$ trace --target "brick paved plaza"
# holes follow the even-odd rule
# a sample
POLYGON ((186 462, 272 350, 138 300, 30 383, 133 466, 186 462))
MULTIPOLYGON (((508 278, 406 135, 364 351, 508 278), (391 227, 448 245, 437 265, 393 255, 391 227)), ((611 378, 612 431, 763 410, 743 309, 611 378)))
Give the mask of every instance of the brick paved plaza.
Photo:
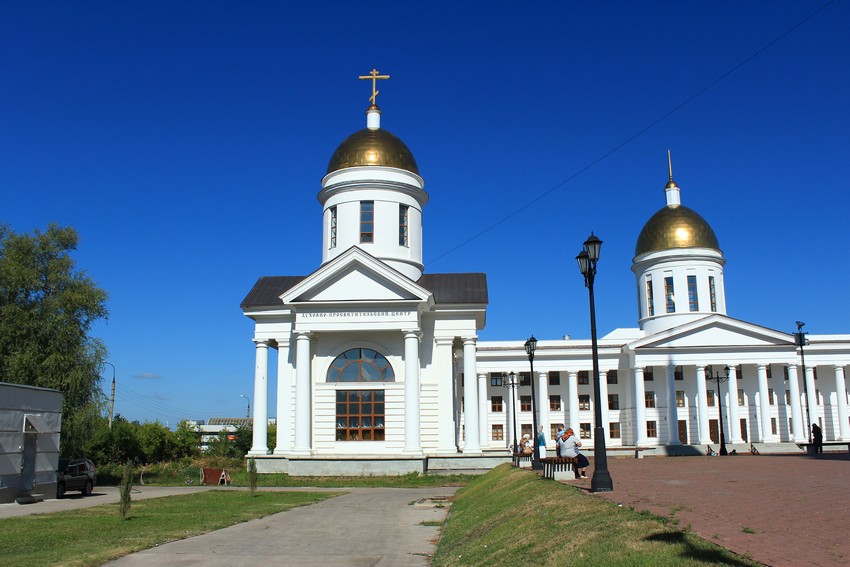
MULTIPOLYGON (((803 455, 743 455, 720 457, 696 457, 608 458, 615 491, 603 496, 618 503, 676 519, 681 527, 689 527, 697 534, 742 555, 747 554, 756 561, 775 566, 832 565, 850 564, 850 453, 830 453, 816 458, 803 455)), ((590 488, 589 480, 575 484, 590 488)))

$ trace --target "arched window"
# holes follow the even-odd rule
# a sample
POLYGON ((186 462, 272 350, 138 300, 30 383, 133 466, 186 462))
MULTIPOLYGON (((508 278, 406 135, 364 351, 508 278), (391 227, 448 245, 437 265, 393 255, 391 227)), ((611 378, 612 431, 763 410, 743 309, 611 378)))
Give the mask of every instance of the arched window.
POLYGON ((367 348, 355 348, 347 351, 336 357, 329 369, 327 375, 327 382, 394 382, 394 372, 388 360, 378 352, 367 348))

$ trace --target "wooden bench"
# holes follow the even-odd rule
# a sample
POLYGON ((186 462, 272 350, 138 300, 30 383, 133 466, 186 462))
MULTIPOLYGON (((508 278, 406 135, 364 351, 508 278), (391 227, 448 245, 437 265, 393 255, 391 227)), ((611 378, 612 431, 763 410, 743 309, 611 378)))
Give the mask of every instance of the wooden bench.
MULTIPOLYGON (((805 450, 807 454, 815 454, 815 443, 803 442, 801 443, 795 443, 798 447, 805 450)), ((825 441, 820 444, 824 447, 831 446, 847 446, 849 453, 850 451, 850 442, 844 441, 825 441)))
POLYGON ((543 466, 543 475, 545 479, 560 480, 565 480, 571 477, 578 478, 578 472, 575 466, 578 461, 578 457, 549 457, 540 459, 543 466))
POLYGON ((519 468, 531 468, 532 464, 533 454, 529 454, 513 453, 512 458, 512 466, 519 468))
POLYGON ((200 483, 203 485, 228 485, 231 481, 230 475, 226 469, 218 468, 202 468, 200 471, 200 483))

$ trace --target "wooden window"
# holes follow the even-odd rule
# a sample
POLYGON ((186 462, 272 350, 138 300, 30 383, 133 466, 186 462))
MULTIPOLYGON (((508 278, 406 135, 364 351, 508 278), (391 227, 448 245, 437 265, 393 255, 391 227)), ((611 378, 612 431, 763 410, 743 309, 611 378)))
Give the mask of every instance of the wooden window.
POLYGON ((591 423, 580 423, 580 439, 591 439, 591 423))
POLYGON ((520 411, 528 412, 532 411, 531 396, 529 395, 521 395, 520 398, 520 411))
POLYGON ((790 390, 786 390, 785 393, 785 401, 786 405, 791 405, 791 394, 790 390))
POLYGON ((521 424, 521 436, 528 434, 530 436, 531 436, 532 430, 532 424, 521 424))
POLYGON ((609 433, 611 439, 621 439, 621 428, 619 422, 610 422, 609 425, 609 433))
POLYGON ((579 395, 579 410, 590 410, 590 395, 579 395))
POLYGON ((562 402, 560 395, 549 395, 549 407, 550 411, 560 411, 562 402))
POLYGON ((715 391, 713 390, 707 390, 707 406, 710 407, 714 407, 715 405, 715 391))
POLYGON ((655 316, 653 289, 651 275, 647 275, 646 280, 646 288, 647 310, 648 316, 655 316))
POLYGON ((520 372, 519 375, 520 380, 519 381, 519 385, 522 386, 531 386, 531 377, 530 372, 520 372))
POLYGON ((645 408, 656 408, 655 401, 654 391, 645 391, 645 408))
POLYGON ((773 435, 777 435, 777 420, 775 417, 771 417, 771 427, 772 433, 773 435))
POLYGON ((503 412, 503 396, 491 396, 491 412, 503 412))
POLYGON ((585 371, 579 371, 578 376, 578 384, 581 385, 588 385, 589 383, 589 371, 583 370, 585 371))
POLYGON ((682 381, 684 380, 684 376, 683 367, 681 366, 676 366, 674 370, 674 380, 678 381, 682 381))
POLYGON ((616 370, 611 370, 607 371, 606 376, 607 384, 618 384, 618 371, 616 370))
POLYGON ((646 421, 646 433, 648 438, 657 438, 657 428, 656 421, 646 421))
POLYGON ((608 406, 610 410, 619 410, 619 398, 618 394, 608 394, 608 406))
POLYGON ((679 407, 685 407, 685 394, 683 390, 677 390, 676 393, 676 406, 679 407))
POLYGON ((327 382, 394 382, 394 372, 388 360, 381 354, 373 350, 365 348, 357 348, 348 350, 336 357, 327 372, 327 382))
POLYGON ((329 209, 330 213, 330 239, 329 237, 330 242, 329 247, 332 248, 336 247, 337 243, 337 224, 338 220, 337 213, 337 208, 338 207, 334 206, 329 209))
POLYGON ((688 291, 689 303, 689 309, 692 313, 699 310, 696 275, 688 275, 687 278, 688 291))
POLYGON ((772 372, 771 365, 769 364, 767 365, 766 366, 766 374, 768 379, 772 379, 772 372))
POLYGON ((492 433, 491 436, 494 441, 504 440, 504 430, 502 424, 494 424, 491 429, 492 433))
POLYGON ((550 371, 548 374, 548 380, 549 386, 560 386, 560 373, 556 371, 550 371))
POLYGON ((648 367, 644 369, 644 381, 654 381, 654 374, 653 369, 652 367, 648 367))
POLYGON ((773 388, 768 388, 769 405, 775 405, 775 400, 773 388))
POLYGON ((745 404, 745 399, 744 390, 742 389, 738 389, 738 405, 740 406, 744 406, 745 404))
POLYGON ((384 390, 337 390, 336 395, 336 441, 384 441, 384 421, 385 415, 384 390))
POLYGON ((360 201, 360 243, 374 243, 374 201, 360 201))
POLYGON ((557 441, 557 433, 560 426, 557 424, 550 426, 550 438, 553 440, 557 441))
POLYGON ((409 207, 406 205, 399 205, 399 245, 407 247, 409 245, 408 240, 409 207))

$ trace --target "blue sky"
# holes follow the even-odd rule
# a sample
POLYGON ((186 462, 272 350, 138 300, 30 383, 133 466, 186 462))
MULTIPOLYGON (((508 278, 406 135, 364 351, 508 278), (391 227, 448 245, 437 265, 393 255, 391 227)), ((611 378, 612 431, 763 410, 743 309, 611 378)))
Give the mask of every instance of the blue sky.
POLYGON ((365 3, 191 2, 4 2, 0 8, 0 221, 26 233, 54 221, 77 228, 82 239, 75 260, 108 293, 110 318, 94 329, 107 345, 118 375, 116 412, 133 419, 163 421, 245 415, 244 394, 253 397, 253 326, 238 306, 259 276, 310 274, 321 262, 321 208, 315 196, 333 150, 349 134, 364 127, 370 84, 355 77, 374 68, 393 77, 381 84, 382 126, 402 138, 414 153, 431 199, 424 212, 426 272, 487 272, 491 303, 482 340, 589 337, 587 294, 573 258, 592 229, 604 242, 597 280, 599 334, 636 325, 636 290, 630 266, 639 229, 664 203, 668 147, 684 202, 712 224, 728 262, 725 270, 728 315, 789 333, 800 318, 812 333, 850 333, 848 206, 850 202, 850 4, 845 2, 365 3), (667 114, 746 60, 743 65, 677 110, 667 114))

